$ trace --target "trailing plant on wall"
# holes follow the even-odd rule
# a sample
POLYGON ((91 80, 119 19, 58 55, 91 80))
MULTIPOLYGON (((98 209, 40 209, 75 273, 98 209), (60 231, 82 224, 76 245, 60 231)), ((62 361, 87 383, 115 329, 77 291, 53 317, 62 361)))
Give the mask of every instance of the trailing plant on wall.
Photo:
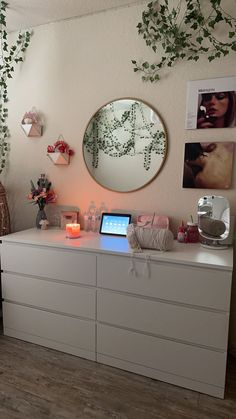
POLYGON ((209 62, 226 56, 231 52, 236 50, 236 19, 228 14, 221 6, 221 0, 209 0, 207 3, 202 0, 176 0, 176 7, 173 6, 173 0, 151 1, 147 6, 142 15, 142 21, 137 26, 139 34, 144 38, 146 45, 152 49, 160 58, 160 62, 151 64, 147 61, 138 63, 136 60, 132 60, 135 72, 141 72, 143 81, 155 82, 160 79, 160 71, 165 67, 171 67, 179 60, 187 60, 198 61, 202 54, 206 54, 209 62))
POLYGON ((150 117, 146 119, 142 104, 138 102, 133 102, 129 109, 119 113, 114 108, 114 103, 112 102, 98 112, 94 117, 90 126, 86 131, 84 139, 84 144, 88 153, 92 154, 92 166, 98 169, 99 161, 99 150, 112 157, 119 158, 125 156, 134 156, 138 154, 143 154, 143 165, 145 170, 148 171, 151 165, 151 158, 154 153, 159 155, 163 158, 165 154, 165 131, 156 129, 156 124, 150 121, 150 117))
POLYGON ((1 174, 6 164, 6 161, 9 150, 9 144, 8 140, 10 135, 9 129, 7 124, 8 112, 7 104, 8 100, 8 80, 12 78, 16 64, 23 61, 23 57, 26 50, 29 45, 31 35, 30 31, 20 32, 15 43, 9 46, 6 18, 6 11, 8 3, 4 1, 0 1, 0 75, 0 172, 1 174))

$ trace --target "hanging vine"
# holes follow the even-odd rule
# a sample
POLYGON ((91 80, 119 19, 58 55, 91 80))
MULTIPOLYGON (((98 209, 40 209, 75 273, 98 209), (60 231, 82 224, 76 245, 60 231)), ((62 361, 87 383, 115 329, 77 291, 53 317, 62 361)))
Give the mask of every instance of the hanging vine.
POLYGON ((132 60, 134 67, 134 72, 141 72, 143 81, 155 82, 160 79, 160 71, 165 67, 171 67, 179 60, 198 61, 202 54, 206 54, 209 62, 227 56, 231 51, 236 52, 236 19, 228 14, 221 6, 221 0, 209 0, 207 4, 200 0, 179 0, 176 7, 173 7, 173 0, 151 1, 147 6, 142 15, 142 22, 137 24, 138 32, 145 41, 147 46, 151 48, 160 58, 160 62, 151 64, 147 61, 139 62, 132 60), (224 40, 217 38, 217 33, 224 34, 224 40))
POLYGON ((84 136, 84 145, 88 153, 92 154, 92 166, 98 169, 99 161, 99 152, 102 151, 111 157, 119 158, 125 156, 134 156, 141 153, 144 157, 143 164, 145 170, 148 171, 151 165, 151 158, 154 153, 159 155, 163 158, 165 154, 165 141, 166 139, 165 132, 161 130, 157 130, 156 124, 152 122, 145 116, 144 109, 141 103, 135 102, 130 105, 129 109, 124 111, 119 114, 114 107, 114 103, 112 102, 100 110, 93 118, 84 136), (140 147, 137 148, 138 142, 140 147))
POLYGON ((30 43, 31 33, 27 31, 18 34, 15 44, 9 46, 6 18, 6 11, 8 3, 4 1, 0 1, 0 72, 0 172, 1 174, 6 164, 7 156, 9 152, 9 142, 8 142, 10 134, 9 129, 7 124, 8 112, 7 101, 8 103, 8 85, 7 87, 8 80, 12 78, 16 64, 23 61, 24 54, 30 43))

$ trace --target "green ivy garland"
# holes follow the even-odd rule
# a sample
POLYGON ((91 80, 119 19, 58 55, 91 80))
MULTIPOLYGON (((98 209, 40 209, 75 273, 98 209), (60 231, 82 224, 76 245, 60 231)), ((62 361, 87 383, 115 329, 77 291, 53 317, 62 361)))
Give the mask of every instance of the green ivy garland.
POLYGON ((6 160, 9 150, 9 144, 8 140, 10 135, 9 129, 7 125, 8 111, 7 105, 8 99, 8 89, 7 85, 8 79, 12 78, 15 64, 23 61, 23 56, 29 44, 31 36, 31 32, 27 31, 18 34, 18 37, 15 44, 14 44, 9 47, 6 19, 6 11, 8 3, 4 1, 0 1, 0 75, 0 172, 1 174, 6 164, 6 160))
POLYGON ((151 64, 146 61, 139 63, 135 60, 131 60, 134 65, 134 72, 143 72, 142 79, 144 81, 155 82, 160 79, 159 71, 166 67, 171 67, 180 59, 184 59, 198 61, 201 54, 206 54, 210 62, 218 58, 225 57, 231 51, 236 51, 236 19, 225 12, 221 6, 221 0, 209 0, 208 5, 201 0, 179 0, 176 7, 173 7, 173 0, 162 0, 162 2, 158 1, 151 1, 142 15, 142 22, 138 23, 138 33, 145 39, 146 45, 161 57, 160 62, 151 64), (225 35, 225 41, 217 39, 217 30, 225 35))
POLYGON ((166 137, 164 131, 156 130, 156 126, 153 122, 147 121, 144 114, 142 104, 135 102, 131 105, 129 110, 125 110, 121 115, 119 120, 115 112, 114 103, 110 103, 99 111, 93 118, 84 136, 84 144, 86 151, 92 155, 92 166, 98 169, 99 161, 99 150, 112 157, 119 158, 123 156, 133 156, 137 154, 143 154, 144 158, 143 165, 146 171, 150 170, 152 153, 159 154, 163 159, 166 149, 165 141, 166 137), (144 146, 143 150, 136 151, 136 139, 145 141, 149 144, 144 146), (128 141, 121 142, 118 134, 119 128, 123 129, 128 141))

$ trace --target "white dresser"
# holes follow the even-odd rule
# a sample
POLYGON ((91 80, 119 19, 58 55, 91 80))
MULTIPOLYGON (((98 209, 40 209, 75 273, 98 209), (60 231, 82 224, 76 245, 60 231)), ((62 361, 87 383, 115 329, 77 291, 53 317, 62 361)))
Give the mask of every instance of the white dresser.
POLYGON ((126 238, 103 236, 82 232, 79 239, 66 239, 64 230, 42 230, 31 229, 2 237, 1 254, 4 334, 137 373, 219 397, 224 397, 224 393, 233 259, 232 249, 224 250, 208 250, 197 244, 175 244, 174 250, 167 252, 148 251, 133 255, 129 248, 126 238))

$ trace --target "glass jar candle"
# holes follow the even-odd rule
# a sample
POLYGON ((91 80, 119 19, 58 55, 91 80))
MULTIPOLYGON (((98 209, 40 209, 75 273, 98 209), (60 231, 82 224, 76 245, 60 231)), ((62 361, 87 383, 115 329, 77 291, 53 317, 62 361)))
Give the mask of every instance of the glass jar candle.
POLYGON ((80 224, 74 223, 69 223, 71 224, 66 224, 66 237, 71 239, 74 238, 78 238, 80 234, 80 224))

